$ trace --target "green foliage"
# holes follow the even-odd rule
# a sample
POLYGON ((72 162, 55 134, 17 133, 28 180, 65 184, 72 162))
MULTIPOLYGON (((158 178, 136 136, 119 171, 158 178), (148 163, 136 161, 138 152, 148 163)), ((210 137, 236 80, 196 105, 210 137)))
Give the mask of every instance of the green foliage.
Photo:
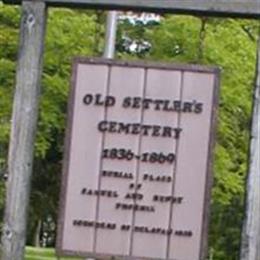
MULTIPOLYGON (((26 255, 25 260, 42 260, 40 259, 49 260, 56 260, 57 258, 55 254, 55 251, 52 249, 28 247, 26 249, 26 255)), ((79 260, 83 258, 69 257, 61 257, 63 258, 59 258, 59 260, 66 260, 64 259, 71 260, 79 260)))
MULTIPOLYGON (((80 12, 64 9, 60 10, 52 10, 49 12, 47 36, 46 41, 45 62, 42 85, 42 96, 40 109, 40 113, 36 143, 36 160, 31 203, 32 203, 31 219, 34 219, 34 225, 31 225, 29 240, 33 244, 33 238, 38 219, 55 222, 57 221, 57 215, 60 173, 64 138, 64 134, 68 95, 70 82, 71 67, 72 61, 75 56, 95 56, 97 49, 97 45, 102 44, 102 41, 96 39, 96 34, 101 33, 96 25, 97 14, 88 12, 80 12), (39 205, 48 205, 48 207, 40 208, 39 205)), ((47 231, 54 239, 46 244, 54 245, 55 235, 49 227, 47 231)))
MULTIPOLYGON (((97 12, 75 11, 67 9, 49 9, 44 61, 44 70, 42 80, 42 91, 37 136, 35 144, 35 158, 30 213, 30 221, 28 233, 28 243, 34 243, 37 225, 39 218, 43 223, 48 220, 55 224, 57 217, 57 210, 59 187, 59 182, 61 170, 61 153, 63 149, 64 134, 70 78, 72 60, 76 56, 93 56, 98 55, 103 42, 104 26, 95 22, 102 19, 103 13, 97 12)), ((19 9, 0 4, 0 98, 0 165, 4 174, 6 166, 7 151, 10 128, 11 112, 15 75, 15 67, 17 54, 19 18, 19 9)), ((3 182, 1 182, 0 189, 0 214, 2 215, 4 192, 3 182)), ((47 230, 41 229, 41 234, 47 230)), ((52 234, 54 240, 56 234, 52 234)), ((48 242, 53 245, 54 241, 48 242)))
MULTIPOLYGON (((240 236, 243 214, 243 207, 245 187, 245 179, 247 168, 247 161, 252 93, 256 58, 256 42, 258 25, 256 21, 225 19, 202 18, 166 15, 162 20, 160 26, 151 26, 142 28, 142 36, 137 28, 136 36, 128 27, 122 24, 120 29, 133 40, 142 38, 151 43, 151 50, 143 55, 144 59, 182 63, 199 63, 219 66, 221 70, 221 88, 218 118, 217 142, 215 151, 214 178, 214 184, 212 196, 210 239, 210 250, 214 260, 233 260, 238 259, 239 252, 240 236)), ((122 50, 119 56, 130 58, 122 50)), ((135 53, 135 58, 140 58, 139 53, 135 53)))
POLYGON ((3 6, 0 2, 0 219, 3 214, 4 200, 4 188, 3 177, 6 172, 7 151, 10 128, 10 117, 12 106, 13 87, 15 78, 15 60, 17 48, 19 16, 17 13, 16 8, 7 7, 3 13, 3 6))
POLYGON ((15 76, 15 60, 17 48, 17 42, 18 22, 19 16, 16 11, 16 9, 8 7, 5 12, 2 12, 3 6, 1 3, 0 5, 1 10, 0 15, 0 69, 1 67, 0 76, 0 126, 0 162, 5 157, 9 134, 10 128, 10 115, 12 106, 12 102, 13 88, 15 76))
MULTIPOLYGON (((144 26, 141 22, 132 24, 125 20, 120 23, 118 35, 117 50, 117 57, 124 59, 140 59, 184 63, 200 63, 208 65, 218 65, 221 69, 221 88, 218 121, 217 141, 215 153, 214 178, 210 235, 210 250, 214 260, 233 260, 238 259, 241 223, 243 216, 243 207, 250 121, 252 91, 255 68, 256 41, 258 28, 258 23, 254 21, 237 20, 229 19, 199 18, 188 16, 180 16, 164 15, 159 23, 150 23, 144 26), (131 51, 130 46, 133 41, 139 46, 135 51, 131 51)), ((62 9, 50 9, 49 14, 45 53, 40 116, 36 141, 34 175, 31 200, 28 241, 33 244, 38 220, 51 219, 54 223, 57 218, 57 207, 62 155, 67 103, 71 70, 71 61, 74 56, 100 56, 104 42, 104 16, 102 12, 62 9)), ((0 169, 6 167, 7 148, 10 129, 10 124, 17 52, 19 17, 19 9, 0 4, 0 169)), ((3 205, 3 184, 0 184, 0 209, 3 205)))
MULTIPOLYGON (((71 10, 52 10, 49 12, 47 36, 46 39, 45 64, 44 69, 42 87, 42 96, 39 122, 36 146, 36 156, 39 157, 44 158, 51 147, 56 138, 63 135, 64 130, 67 105, 67 100, 70 81, 71 65, 73 57, 81 55, 82 56, 93 56, 95 52, 97 43, 95 37, 96 33, 95 13, 91 14, 82 12, 79 13, 71 10)), ((59 143, 62 144, 62 138, 59 143)))

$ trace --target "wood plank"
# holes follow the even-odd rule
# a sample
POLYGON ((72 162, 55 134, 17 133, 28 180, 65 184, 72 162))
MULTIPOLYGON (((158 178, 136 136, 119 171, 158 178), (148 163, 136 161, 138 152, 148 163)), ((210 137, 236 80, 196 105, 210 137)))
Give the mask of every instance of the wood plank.
POLYGON ((259 153, 260 149, 260 38, 258 44, 257 62, 256 69, 256 82, 255 86, 253 103, 252 120, 251 133, 249 163, 249 167, 247 183, 247 188, 246 209, 242 235, 241 251, 240 260, 256 260, 260 259, 260 202, 260 188, 259 190, 260 182, 260 163, 259 159, 260 157, 259 153))
MULTIPOLYGON (((256 18, 260 18, 260 2, 256 0, 217 0, 219 1, 211 0, 160 0, 162 1, 154 0, 30 0, 33 1, 45 1, 48 5, 53 6, 76 7, 88 8, 111 9, 133 10, 171 13, 188 14, 199 15, 214 16, 233 17, 256 18)), ((4 0, 5 4, 6 3, 20 4, 22 0, 4 0)))
POLYGON ((40 88, 40 80, 42 69, 43 51, 45 30, 46 18, 46 6, 44 2, 36 2, 24 1, 22 5, 22 10, 20 34, 20 46, 16 78, 16 88, 13 107, 12 124, 8 162, 8 176, 6 202, 5 213, 5 218, 2 235, 2 252, 1 259, 4 260, 24 259, 24 248, 26 237, 26 229, 30 187, 30 183, 32 172, 33 157, 35 133, 37 123, 40 88))

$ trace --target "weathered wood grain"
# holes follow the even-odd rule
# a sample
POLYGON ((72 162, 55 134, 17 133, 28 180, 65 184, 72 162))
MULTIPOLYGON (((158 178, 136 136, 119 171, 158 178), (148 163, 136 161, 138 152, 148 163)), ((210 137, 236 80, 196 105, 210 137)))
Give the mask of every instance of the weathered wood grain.
POLYGON ((20 32, 20 44, 16 80, 16 87, 13 108, 11 136, 9 148, 8 169, 7 196, 6 199, 5 216, 2 239, 2 253, 1 260, 17 260, 24 259, 24 248, 26 236, 26 227, 31 175, 32 171, 35 132, 37 123, 40 88, 40 80, 42 69, 42 64, 46 17, 46 6, 44 2, 34 2, 24 1, 22 5, 22 12, 20 32))
MULTIPOLYGON (((110 9, 115 9, 145 11, 177 13, 182 14, 189 14, 211 16, 237 17, 254 18, 260 18, 260 2, 257 0, 187 0, 30 0, 33 1, 44 1, 47 5, 54 6, 62 6, 91 8, 110 9)), ((4 0, 4 2, 9 3, 14 3, 19 4, 23 0, 4 0)))
POLYGON ((258 58, 256 70, 256 84, 254 93, 253 104, 252 125, 251 132, 249 170, 248 174, 247 187, 246 214, 243 228, 240 260, 260 260, 260 40, 259 38, 258 49, 258 58))

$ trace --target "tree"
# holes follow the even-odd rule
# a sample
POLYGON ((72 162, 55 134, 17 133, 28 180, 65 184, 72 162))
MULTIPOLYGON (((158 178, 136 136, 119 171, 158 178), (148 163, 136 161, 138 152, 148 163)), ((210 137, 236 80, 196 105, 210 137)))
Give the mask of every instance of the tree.
POLYGON ((14 84, 15 72, 15 60, 17 48, 17 38, 19 19, 16 8, 7 7, 3 13, 3 6, 0 2, 0 69, 0 135, 0 200, 0 216, 4 215, 3 214, 4 200, 4 178, 7 172, 6 166, 7 164, 7 151, 9 135, 10 127, 10 116, 12 104, 13 88, 14 84))
MULTIPOLYGON (((160 25, 142 26, 141 32, 139 27, 130 23, 121 25, 120 32, 133 42, 144 40, 150 43, 150 48, 146 53, 131 52, 132 59, 141 57, 147 60, 153 60, 182 63, 197 63, 221 67, 221 91, 218 116, 218 123, 217 142, 215 151, 214 178, 214 184, 212 195, 210 236, 210 248, 215 260, 233 260, 238 259, 243 212, 246 173, 251 111, 251 106, 256 57, 256 44, 258 25, 257 21, 251 21, 227 19, 218 19, 203 17, 199 18, 187 16, 166 15, 161 17, 160 25)), ((126 50, 120 50, 119 57, 130 58, 126 50)))
MULTIPOLYGON (((78 56, 92 56, 99 55, 103 42, 103 37, 98 37, 104 35, 103 22, 103 13, 90 11, 74 11, 67 9, 54 9, 49 11, 45 51, 41 101, 36 142, 35 143, 35 158, 30 208, 30 214, 28 226, 28 242, 32 243, 39 240, 39 234, 42 241, 42 232, 42 228, 37 228, 41 222, 43 227, 45 223, 51 222, 55 225, 57 217, 59 187, 59 183, 61 176, 61 165, 66 117, 67 103, 70 81, 70 74, 73 57, 78 56)), ((0 74, 0 118, 1 122, 0 129, 0 167, 6 168, 6 163, 10 124, 13 90, 14 90, 15 68, 17 54, 18 32, 20 15, 19 8, 7 6, 0 4, 0 63, 1 67, 0 74)), ((0 213, 3 213, 4 188, 3 183, 0 187, 0 213)))
MULTIPOLYGON (((255 62, 256 39, 258 26, 257 22, 253 21, 184 16, 163 15, 159 21, 144 24, 142 20, 132 23, 126 19, 122 20, 119 27, 119 35, 117 45, 117 57, 124 59, 139 59, 187 63, 199 63, 218 66, 222 69, 221 92, 215 162, 215 183, 213 188, 210 239, 210 248, 215 260, 232 260, 237 259, 239 250, 240 230, 242 222, 246 171, 251 107, 251 100, 255 62), (133 43, 138 47, 132 48, 133 43)), ((32 190, 28 238, 28 242, 32 243, 40 238, 51 245, 56 234, 53 230, 57 217, 57 208, 67 102, 71 63, 72 56, 100 56, 102 51, 104 31, 104 16, 103 12, 62 9, 50 9, 46 42, 45 61, 42 85, 42 95, 36 144, 34 172, 32 190), (42 236, 43 232, 49 232, 50 241, 42 236)), ((19 22, 19 8, 0 5, 0 168, 6 168, 6 162, 14 84, 19 22)), ((0 183, 0 209, 3 209, 3 182, 0 183)))

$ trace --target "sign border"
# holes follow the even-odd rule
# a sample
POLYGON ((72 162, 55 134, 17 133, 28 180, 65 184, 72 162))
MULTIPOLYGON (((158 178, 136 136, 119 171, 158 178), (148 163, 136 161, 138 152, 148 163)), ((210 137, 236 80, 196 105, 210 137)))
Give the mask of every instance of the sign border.
MULTIPOLYGON (((174 70, 214 74, 215 76, 213 90, 210 126, 210 130, 207 161, 206 174, 206 181, 203 210, 201 242, 200 251, 200 256, 199 260, 201 260, 205 258, 207 254, 208 244, 208 230, 210 211, 211 190, 213 182, 213 166, 214 148, 216 140, 217 112, 220 86, 220 69, 216 67, 190 64, 176 64, 139 61, 123 61, 111 59, 97 58, 91 58, 77 57, 73 59, 72 70, 72 74, 70 86, 69 100, 67 108, 67 125, 65 133, 65 144, 62 168, 62 173, 61 186, 59 200, 59 205, 56 244, 56 252, 58 256, 67 256, 90 257, 106 259, 113 259, 136 260, 151 260, 151 258, 120 255, 113 255, 99 254, 87 252, 64 250, 62 248, 62 242, 63 238, 62 233, 64 226, 64 220, 66 201, 68 177, 68 171, 70 155, 71 140, 72 124, 74 111, 75 93, 78 64, 90 64, 114 66, 144 68, 166 70, 174 70)), ((164 258, 160 260, 165 260, 164 258)))

